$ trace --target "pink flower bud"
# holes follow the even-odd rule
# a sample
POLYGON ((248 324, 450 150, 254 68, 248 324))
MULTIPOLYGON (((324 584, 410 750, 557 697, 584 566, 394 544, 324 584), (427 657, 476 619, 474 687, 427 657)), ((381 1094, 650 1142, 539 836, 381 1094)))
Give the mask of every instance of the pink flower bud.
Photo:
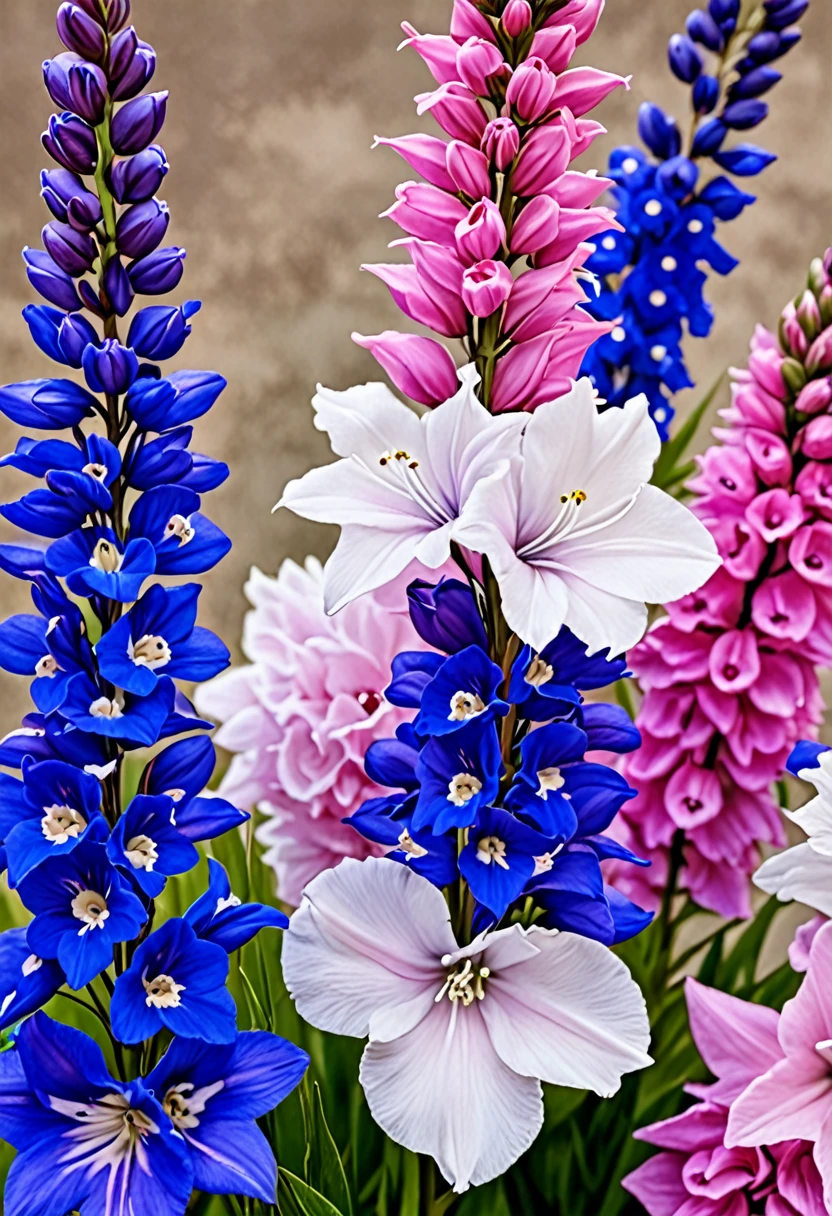
POLYGON ((614 186, 614 182, 610 179, 599 176, 592 172, 584 174, 569 169, 547 193, 563 207, 582 208, 593 205, 606 191, 614 186))
POLYGON ((528 29, 533 19, 533 12, 528 0, 510 0, 502 14, 501 23, 506 34, 512 38, 516 38, 528 29))
POLYGON ((493 43, 480 38, 471 37, 457 50, 456 61, 457 76, 475 95, 487 97, 489 93, 488 78, 505 65, 503 55, 493 43))
POLYGON ((786 397, 786 385, 783 377, 782 370, 784 359, 782 353, 774 347, 763 347, 759 346, 751 352, 748 363, 748 369, 752 377, 765 391, 781 400, 786 397))
POLYGON ((808 337, 812 340, 817 336, 822 327, 821 314, 817 299, 810 290, 806 289, 803 293, 796 307, 796 315, 808 337))
POLYGON ((826 370, 832 368, 832 326, 822 332, 811 345, 805 357, 806 370, 811 375, 818 370, 826 370))
POLYGON ((800 392, 794 405, 797 411, 805 414, 814 415, 826 411, 832 402, 832 379, 826 378, 810 381, 800 392))
POLYGON ((549 363, 552 347, 557 339, 555 334, 547 333, 528 342, 515 345, 497 361, 492 385, 491 406, 495 413, 523 409, 543 383, 549 363))
POLYGON ((577 38, 575 28, 568 26, 562 27, 539 30, 535 35, 530 48, 530 55, 543 59, 554 73, 564 72, 576 51, 577 38))
POLYGON ((767 486, 784 485, 792 478, 792 459, 788 448, 782 439, 760 432, 749 431, 745 438, 746 448, 750 455, 760 478, 767 486))
POLYGON ((467 318, 461 299, 462 267, 453 251, 443 246, 411 239, 401 242, 410 252, 414 265, 391 264, 369 265, 362 267, 383 281, 388 287, 398 307, 409 317, 447 337, 458 337, 467 333, 467 318))
POLYGON ((605 206, 588 209, 561 208, 558 234, 551 244, 540 251, 535 260, 535 266, 548 266, 569 256, 579 244, 588 241, 594 236, 612 229, 624 231, 623 227, 617 220, 614 212, 605 206))
POLYGON ((552 331, 574 306, 587 298, 583 288, 571 273, 564 274, 560 267, 551 267, 544 270, 532 270, 520 275, 514 282, 503 322, 504 332, 510 335, 515 342, 523 342, 552 331))
POLYGON ((563 121, 556 120, 531 131, 524 141, 512 173, 511 192, 527 197, 545 193, 567 169, 572 155, 572 142, 563 121))
POLYGON ((503 117, 490 121, 485 128, 480 145, 485 155, 492 160, 499 171, 504 172, 511 164, 519 151, 520 141, 520 134, 518 128, 511 119, 503 117))
POLYGON ((664 804, 668 814, 678 828, 689 831, 714 819, 723 808, 723 796, 719 780, 713 769, 700 768, 689 759, 670 777, 664 793, 664 804))
POLYGON ((449 246, 453 246, 455 228, 468 214, 464 204, 452 195, 428 184, 411 181, 400 184, 395 191, 397 202, 381 214, 381 218, 389 218, 410 235, 449 246))
POLYGON ((796 571, 809 582, 827 587, 832 586, 832 524, 824 521, 820 521, 798 531, 789 545, 789 561, 796 571))
POLYGON ((419 134, 414 134, 392 139, 375 136, 373 147, 381 146, 390 147, 401 156, 415 171, 419 173, 430 183, 439 188, 453 193, 457 187, 446 166, 447 152, 448 146, 445 141, 434 136, 419 134))
POLYGON ((551 108, 557 85, 557 79, 544 60, 534 57, 526 60, 517 67, 508 84, 506 91, 506 104, 514 109, 519 118, 526 122, 533 122, 543 117, 551 108))
POLYGON ((605 4, 605 0, 570 0, 566 7, 553 14, 545 23, 546 27, 569 25, 575 28, 578 46, 583 44, 592 34, 597 26, 605 4))
POLYGON ((510 269, 505 263, 492 260, 484 260, 465 270, 462 285, 462 299, 467 309, 475 316, 482 318, 490 316, 505 303, 511 292, 513 281, 510 269))
POLYGON ((427 65, 431 73, 440 85, 458 79, 456 71, 456 61, 457 45, 453 38, 447 35, 422 35, 408 22, 403 22, 401 27, 406 36, 398 48, 413 47, 427 65))
POLYGON ((453 396, 458 386, 455 363, 446 348, 431 338, 392 331, 386 331, 379 335, 369 336, 353 333, 352 340, 358 345, 370 351, 388 374, 395 385, 413 400, 428 406, 435 406, 453 396))
POLYGON ((806 506, 822 515, 828 519, 832 519, 832 466, 822 463, 808 462, 800 472, 796 480, 795 487, 806 506))
POLYGON ((757 530, 768 544, 791 535, 804 521, 805 514, 802 500, 799 494, 789 494, 785 488, 779 487, 760 494, 746 509, 746 518, 757 530))
POLYGON ((533 254, 553 242, 558 234, 560 208, 557 202, 545 195, 540 195, 529 202, 520 213, 513 225, 510 241, 510 252, 517 254, 533 254))
POLYGON ((783 310, 780 324, 784 342, 788 349, 797 359, 804 359, 809 349, 809 342, 797 318, 795 306, 790 302, 783 310))
POLYGON ((504 245, 506 238, 505 226, 497 204, 489 199, 483 199, 472 207, 465 217, 458 222, 455 229, 456 247, 461 257, 468 265, 492 258, 504 245))
POLYGON ((818 460, 827 460, 832 458, 832 415, 822 415, 812 419, 801 432, 801 448, 805 455, 811 459, 818 460))
POLYGON ((418 94, 414 99, 417 104, 417 114, 421 116, 429 111, 441 128, 454 139, 460 139, 476 146, 479 146, 487 121, 486 114, 476 97, 466 86, 459 82, 450 82, 429 93, 418 94))
POLYGON ((565 71, 557 77, 557 86, 554 93, 554 103, 557 108, 568 107, 576 117, 580 117, 594 108, 615 89, 621 87, 630 88, 630 77, 626 78, 589 67, 580 67, 565 71))
MULTIPOLYGON (((606 128, 601 124, 593 120, 585 118, 579 118, 575 121, 575 131, 572 141, 571 159, 574 160, 587 151, 597 138, 606 134, 606 128)), ((560 113, 564 116, 571 113, 567 108, 560 113)))
POLYGON ((450 29, 452 38, 460 45, 471 37, 483 38, 496 43, 494 31, 490 23, 469 0, 455 0, 451 18, 450 29))
POLYGON ((476 200, 491 194, 491 181, 489 173, 488 160, 482 152, 461 141, 453 141, 445 146, 447 170, 455 189, 476 200))
POLYGON ((802 641, 807 637, 814 624, 816 615, 815 596, 810 586, 792 569, 780 574, 766 579, 754 594, 752 601, 752 622, 762 632, 772 637, 802 641))
POLYGON ((755 634, 752 629, 737 629, 725 633, 716 640, 711 650, 709 665, 710 676, 715 686, 723 692, 736 693, 749 688, 756 681, 760 674, 760 657, 755 634))
POLYGON ((824 270, 828 278, 832 279, 832 246, 826 250, 823 261, 824 270))

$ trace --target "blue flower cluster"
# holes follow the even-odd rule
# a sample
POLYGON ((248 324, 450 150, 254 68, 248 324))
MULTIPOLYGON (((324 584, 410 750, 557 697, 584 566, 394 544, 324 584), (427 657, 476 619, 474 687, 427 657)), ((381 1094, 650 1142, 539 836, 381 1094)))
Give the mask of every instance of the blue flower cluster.
POLYGON ((196 624, 199 583, 161 584, 158 577, 198 575, 210 570, 231 548, 226 535, 201 512, 201 497, 228 477, 225 464, 191 451, 192 422, 210 409, 226 385, 219 374, 186 370, 165 374, 158 364, 180 352, 199 304, 144 306, 134 313, 123 341, 118 328, 137 296, 163 295, 180 283, 185 250, 161 247, 169 222, 168 208, 154 196, 169 168, 156 139, 165 119, 166 93, 142 94, 155 69, 155 52, 128 23, 131 0, 79 0, 59 6, 58 33, 67 49, 43 66, 47 91, 62 112, 52 117, 42 143, 58 167, 42 172, 42 197, 53 217, 43 230, 43 249, 23 251, 30 283, 47 302, 23 310, 33 339, 61 367, 76 373, 0 388, 0 411, 22 427, 49 435, 23 438, 1 461, 38 482, 18 500, 0 506, 2 517, 38 542, 0 545, 0 569, 30 585, 34 611, 0 623, 0 667, 30 679, 35 711, 0 742, 0 764, 21 773, 0 773, 0 861, 31 920, 0 935, 0 1029, 14 1027, 11 1049, 0 1054, 0 1134, 21 1151, 9 1175, 4 1207, 9 1216, 73 1210, 185 1213, 192 1188, 275 1200, 276 1165, 256 1122, 298 1082, 309 1060, 300 1049, 266 1033, 238 1033, 235 1002, 226 986, 230 956, 265 927, 286 927, 282 912, 233 897, 224 868, 211 859, 209 888, 187 912, 154 928, 155 904, 170 877, 191 870, 200 859, 196 844, 237 828, 249 817, 223 799, 201 796, 216 764, 209 723, 201 720, 174 680, 200 682, 224 670, 230 657, 220 638, 196 624), (108 1074, 100 1049, 87 1037, 36 1012, 64 986, 88 994, 112 1045, 120 1080, 108 1074), (162 743, 141 773, 137 794, 121 805, 125 756, 162 743), (139 1044, 146 1077, 136 1080, 139 1053, 123 1048, 139 1044), (44 1168, 71 1159, 71 1169, 44 1168))
POLYGON ((652 918, 605 884, 600 864, 609 858, 645 865, 605 833, 623 803, 637 794, 614 768, 585 758, 592 751, 628 752, 640 746, 640 734, 623 708, 607 703, 585 703, 579 691, 601 688, 625 675, 625 659, 593 655, 565 628, 539 655, 522 646, 507 674, 490 657, 487 635, 471 589, 460 581, 445 578, 435 586, 417 580, 408 589, 410 616, 420 637, 433 649, 400 653, 393 662, 393 681, 384 694, 394 705, 419 711, 412 722, 399 727, 395 738, 372 743, 365 758, 366 771, 372 780, 397 792, 366 802, 348 821, 365 837, 390 849, 389 857, 409 866, 439 887, 451 887, 462 876, 472 896, 471 922, 474 933, 496 925, 515 910, 527 920, 613 944, 637 934, 652 918))
POLYGON ((594 239, 595 251, 585 266, 599 277, 599 294, 587 306, 598 318, 619 323, 589 350, 583 369, 611 407, 621 405, 637 394, 645 393, 659 433, 664 441, 674 413, 670 398, 681 389, 693 386, 680 346, 686 329, 693 337, 707 337, 713 323, 713 311, 703 294, 709 270, 725 276, 739 263, 714 239, 718 222, 734 220, 755 199, 724 174, 745 178, 757 175, 776 157, 753 143, 726 144, 730 133, 755 128, 768 116, 768 104, 761 99, 782 77, 772 66, 800 40, 800 31, 793 25, 809 7, 809 0, 768 0, 742 14, 740 0, 709 0, 707 8, 694 10, 687 19, 686 34, 671 37, 668 56, 673 74, 691 87, 692 123, 686 143, 676 121, 653 103, 644 103, 639 112, 638 132, 653 158, 632 146, 619 147, 611 154, 609 171, 620 230, 605 233, 594 239), (722 172, 699 187, 703 163, 710 161, 722 172))

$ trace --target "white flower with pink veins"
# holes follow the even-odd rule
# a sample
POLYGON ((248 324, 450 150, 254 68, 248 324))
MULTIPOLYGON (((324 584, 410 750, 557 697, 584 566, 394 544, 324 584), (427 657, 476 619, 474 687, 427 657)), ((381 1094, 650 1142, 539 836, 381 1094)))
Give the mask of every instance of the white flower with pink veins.
POLYGON ((397 726, 413 715, 386 702, 382 691, 390 683, 392 658, 402 650, 425 649, 407 614, 405 585, 418 571, 380 591, 364 595, 330 618, 323 609, 323 569, 316 559, 308 557, 304 568, 285 560, 275 580, 254 567, 244 590, 252 608, 245 618, 242 649, 251 664, 233 670, 203 685, 197 692, 198 709, 221 723, 215 742, 235 754, 220 787, 221 795, 243 809, 258 808, 269 817, 256 834, 267 849, 263 860, 276 870, 280 898, 296 905, 307 882, 346 856, 362 858, 378 850, 341 819, 354 813, 365 800, 385 793, 364 774, 363 758, 371 742, 393 735, 397 726))
POLYGON ((415 1152, 430 1154, 457 1193, 501 1175, 530 1145, 544 1123, 541 1081, 614 1095, 623 1075, 648 1066, 649 1026, 644 998, 622 961, 602 944, 574 934, 517 925, 481 935, 464 948, 457 945, 444 895, 425 878, 389 860, 373 858, 361 862, 347 860, 310 883, 283 939, 282 956, 284 979, 301 1016, 312 1025, 332 1033, 370 1038, 361 1061, 360 1078, 373 1117, 390 1138, 415 1152))

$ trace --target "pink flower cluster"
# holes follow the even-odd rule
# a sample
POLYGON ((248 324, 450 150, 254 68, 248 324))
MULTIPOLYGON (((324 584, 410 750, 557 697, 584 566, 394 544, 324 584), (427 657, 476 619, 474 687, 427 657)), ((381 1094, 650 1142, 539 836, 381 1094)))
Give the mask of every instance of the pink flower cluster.
MULTIPOLYGON (((611 183, 607 179, 568 168, 605 129, 586 115, 616 87, 629 85, 624 78, 588 67, 568 68, 576 49, 596 28, 605 0, 571 0, 555 12, 544 3, 535 14, 527 0, 511 0, 497 18, 489 0, 454 0, 450 35, 422 35, 405 22, 406 42, 422 56, 439 87, 416 97, 418 114, 430 113, 450 140, 420 133, 376 141, 395 149, 425 181, 406 181, 396 189, 396 201, 385 213, 406 235, 392 244, 405 250, 411 262, 364 266, 383 281, 404 314, 444 337, 464 340, 469 357, 477 357, 492 411, 530 410, 567 392, 590 344, 613 326, 593 319, 579 304, 587 299, 576 274, 592 251, 585 241, 618 224, 609 208, 594 205, 611 183)), ((369 337, 354 334, 354 340, 371 351, 402 392, 431 407, 453 396, 457 386, 454 361, 446 347, 432 338, 390 331, 369 337)))
POLYGON ((622 1185, 639 1200, 650 1216, 745 1216, 754 1211, 769 1216, 826 1216, 822 1180, 813 1157, 813 1142, 805 1140, 783 1140, 769 1145, 733 1146, 728 1124, 749 1086, 786 1057, 778 1036, 782 1016, 775 1011, 708 988, 689 978, 686 991, 692 1034, 704 1061, 717 1080, 713 1085, 687 1085, 687 1091, 702 1100, 678 1116, 639 1130, 635 1137, 663 1149, 625 1179, 622 1185))
POLYGON ((268 847, 263 860, 275 869, 280 899, 298 905, 304 885, 321 872, 348 856, 362 858, 379 851, 341 821, 368 799, 386 793, 367 778, 363 765, 365 751, 374 740, 388 737, 413 714, 393 707, 383 696, 394 656, 403 650, 426 649, 410 623, 402 581, 362 597, 331 618, 323 611, 322 568, 315 558, 308 558, 304 569, 287 559, 274 580, 254 568, 244 591, 253 607, 245 619, 243 649, 250 662, 200 687, 197 695, 200 711, 222 722, 215 741, 235 754, 219 790, 239 808, 258 809, 269 818, 258 829, 258 840, 268 847))
POLYGON ((691 506, 715 539, 724 564, 698 592, 666 607, 668 613, 633 651, 629 660, 645 694, 638 717, 644 745, 627 760, 626 776, 641 792, 621 813, 621 834, 633 848, 655 861, 630 895, 655 907, 667 878, 669 849, 685 841, 680 883, 700 905, 729 917, 750 915, 749 876, 759 864, 758 843, 784 844, 781 818, 772 789, 796 740, 814 735, 823 709, 814 665, 832 662, 832 336, 832 290, 828 260, 812 265, 813 288, 782 314, 780 339, 760 327, 754 336, 747 370, 733 371, 732 404, 722 415, 728 425, 714 433, 722 442, 699 457, 699 473, 688 485, 697 497, 691 506))

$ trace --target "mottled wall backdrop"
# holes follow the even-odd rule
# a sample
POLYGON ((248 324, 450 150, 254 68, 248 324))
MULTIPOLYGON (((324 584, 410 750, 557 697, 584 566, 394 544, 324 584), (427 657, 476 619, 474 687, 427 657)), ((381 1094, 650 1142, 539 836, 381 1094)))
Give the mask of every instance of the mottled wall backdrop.
MULTIPOLYGON (((229 461, 232 480, 212 498, 212 512, 235 541, 234 553, 207 580, 203 621, 235 642, 245 605, 239 588, 251 563, 273 572, 284 557, 328 552, 328 530, 269 511, 285 481, 326 458, 326 442, 313 430, 309 402, 317 379, 340 388, 375 375, 375 363, 349 341, 350 330, 372 333, 398 325, 399 317, 381 284, 358 271, 360 262, 384 260, 385 245, 398 231, 374 217, 388 205, 404 165, 391 151, 370 151, 372 136, 416 130, 411 96, 431 86, 426 70, 413 52, 396 53, 400 20, 409 19, 422 31, 446 30, 451 0, 134 0, 136 23, 160 53, 155 87, 171 89, 163 141, 173 167, 162 192, 172 208, 171 240, 189 249, 183 291, 205 302, 179 366, 216 367, 231 386, 208 422, 198 428, 200 449, 229 461)), ((797 289, 809 258, 832 242, 832 141, 829 136, 828 64, 832 50, 832 2, 815 0, 804 24, 805 42, 785 63, 785 80, 773 96, 773 115, 759 135, 782 159, 753 183, 761 202, 725 232, 725 242, 743 263, 730 278, 710 288, 720 319, 709 343, 690 344, 691 365, 702 384, 731 362, 742 360, 755 320, 773 321, 782 303, 797 289)), ((19 313, 31 297, 19 255, 24 243, 36 245, 47 214, 38 197, 38 172, 47 162, 38 140, 51 109, 40 79, 40 62, 59 50, 53 24, 57 0, 0 0, 0 376, 4 382, 50 373, 48 361, 34 352, 19 313)), ((634 75, 632 92, 615 94, 600 111, 611 133, 587 157, 601 169, 613 143, 633 141, 638 104, 647 97, 671 108, 687 101, 666 70, 666 38, 683 24, 688 0, 609 0, 602 24, 586 50, 595 66, 634 75)), ((25 702, 16 680, 2 678, 3 730, 25 702)), ((2 579, 3 614, 25 608, 25 591, 2 579)), ((8 499, 25 479, 4 470, 2 493, 8 499)), ((13 445, 12 427, 0 426, 0 445, 13 445)))

